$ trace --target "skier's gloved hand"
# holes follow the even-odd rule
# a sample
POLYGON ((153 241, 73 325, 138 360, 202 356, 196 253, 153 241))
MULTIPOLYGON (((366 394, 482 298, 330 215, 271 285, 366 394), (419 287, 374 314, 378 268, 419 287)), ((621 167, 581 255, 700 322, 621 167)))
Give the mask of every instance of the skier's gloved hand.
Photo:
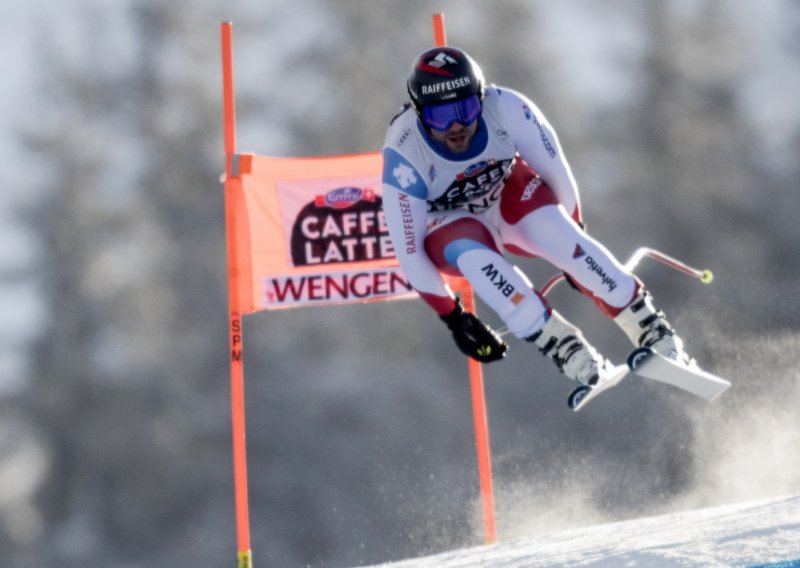
POLYGON ((440 317, 450 330, 459 349, 466 355, 482 363, 492 362, 503 358, 507 352, 508 346, 492 328, 482 322, 473 314, 464 310, 459 300, 456 298, 456 306, 450 314, 440 317))

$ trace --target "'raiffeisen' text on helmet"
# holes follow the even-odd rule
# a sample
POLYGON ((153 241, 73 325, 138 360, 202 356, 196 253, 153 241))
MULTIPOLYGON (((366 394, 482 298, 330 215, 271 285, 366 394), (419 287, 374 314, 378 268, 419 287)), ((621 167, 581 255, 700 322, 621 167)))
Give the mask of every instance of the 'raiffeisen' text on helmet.
POLYGON ((408 92, 417 114, 421 116, 423 106, 459 100, 476 94, 482 100, 484 92, 484 78, 480 67, 465 51, 452 47, 437 47, 421 53, 414 62, 407 81, 408 92))

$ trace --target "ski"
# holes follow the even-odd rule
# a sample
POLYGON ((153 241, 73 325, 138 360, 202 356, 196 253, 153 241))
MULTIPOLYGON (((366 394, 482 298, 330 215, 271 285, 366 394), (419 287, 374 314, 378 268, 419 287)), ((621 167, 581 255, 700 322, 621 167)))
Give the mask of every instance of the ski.
POLYGON ((568 396, 568 405, 575 413, 604 391, 616 385, 632 372, 641 377, 677 387, 710 402, 731 386, 730 382, 702 369, 695 364, 689 365, 664 357, 648 347, 636 348, 628 357, 626 365, 615 366, 605 379, 594 386, 579 385, 568 396))
POLYGON ((730 382, 704 370, 695 364, 685 364, 662 356, 650 348, 640 347, 632 352, 628 358, 628 366, 638 376, 671 385, 686 391, 707 401, 711 401, 731 386, 730 382))
POLYGON ((607 374, 606 378, 600 380, 597 385, 593 386, 581 385, 575 388, 570 394, 568 398, 568 404, 571 409, 576 412, 601 393, 606 390, 618 384, 629 374, 630 370, 629 366, 625 365, 612 366, 612 370, 607 374))

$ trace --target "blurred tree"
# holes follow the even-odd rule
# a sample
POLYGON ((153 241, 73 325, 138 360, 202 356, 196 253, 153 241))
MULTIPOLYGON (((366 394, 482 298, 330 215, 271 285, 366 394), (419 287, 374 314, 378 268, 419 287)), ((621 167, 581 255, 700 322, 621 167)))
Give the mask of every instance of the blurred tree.
MULTIPOLYGON (((785 217, 785 188, 778 172, 761 167, 761 148, 755 146, 742 94, 747 74, 757 64, 746 39, 742 13, 710 0, 690 7, 666 3, 651 4, 645 9, 646 26, 651 31, 649 53, 643 73, 645 80, 642 102, 632 115, 637 133, 623 166, 632 174, 627 210, 635 212, 628 221, 654 245, 683 256, 687 261, 718 267, 717 295, 725 298, 725 305, 715 306, 747 320, 788 315, 778 298, 755 293, 758 289, 768 289, 772 280, 786 277, 785 260, 798 236, 797 226, 785 217)), ((682 294, 682 288, 666 288, 663 294, 682 294)))
POLYGON ((42 276, 52 318, 36 349, 30 402, 51 450, 50 474, 39 502, 47 523, 36 563, 62 566, 111 565, 121 556, 150 565, 180 562, 222 564, 216 540, 227 525, 205 526, 197 520, 227 512, 229 445, 226 393, 224 346, 214 339, 225 336, 224 239, 221 195, 213 193, 222 161, 209 133, 218 131, 218 96, 207 79, 215 45, 197 41, 185 2, 161 6, 151 3, 112 10, 85 9, 76 21, 84 42, 75 53, 50 44, 43 56, 52 72, 47 81, 54 116, 50 128, 36 132, 35 142, 50 164, 50 190, 35 219, 45 238, 42 276), (127 45, 113 26, 114 15, 121 17, 127 45))

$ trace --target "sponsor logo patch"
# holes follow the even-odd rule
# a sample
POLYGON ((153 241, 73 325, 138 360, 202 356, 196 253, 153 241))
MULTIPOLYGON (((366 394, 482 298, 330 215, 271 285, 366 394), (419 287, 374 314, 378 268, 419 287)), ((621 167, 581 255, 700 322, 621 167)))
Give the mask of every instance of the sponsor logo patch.
POLYGON ((557 153, 542 125, 527 105, 523 105, 522 108, 525 118, 534 122, 539 132, 540 138, 543 146, 548 155, 551 159, 555 158, 557 153))
POLYGON ((521 197, 521 201, 527 201, 531 199, 536 189, 542 184, 542 180, 538 177, 534 177, 526 186, 521 197))
POLYGON ((456 180, 462 180, 466 178, 475 176, 479 174, 485 170, 491 165, 495 165, 497 161, 493 160, 483 161, 475 163, 466 168, 464 172, 456 175, 456 180))
MULTIPOLYGON (((507 280, 491 262, 489 264, 481 268, 481 270, 498 290, 506 297, 510 299, 517 289, 513 285, 509 284, 507 280)), ((517 299, 515 295, 513 299, 517 299)))
POLYGON ((303 266, 377 260, 395 257, 395 253, 382 210, 382 199, 369 188, 345 187, 332 190, 308 203, 299 211, 292 225, 290 237, 291 262, 295 266, 303 266))
POLYGON ((457 209, 470 211, 472 213, 481 213, 493 205, 499 198, 506 180, 511 170, 512 159, 498 161, 492 160, 478 162, 467 167, 463 172, 456 175, 453 181, 443 194, 434 200, 428 200, 428 212, 434 212, 457 209))
POLYGON ((411 185, 417 183, 417 178, 413 169, 404 163, 401 163, 392 170, 392 174, 402 188, 406 189, 411 185))
POLYGON ((531 109, 526 105, 522 105, 524 106, 522 107, 524 115, 527 120, 531 120, 533 116, 531 109))
POLYGON ((451 80, 438 82, 430 84, 424 84, 420 87, 423 95, 444 93, 445 92, 454 91, 463 87, 467 87, 471 85, 471 81, 469 77, 462 77, 451 80))
POLYGON ((396 147, 401 147, 407 139, 411 133, 411 129, 407 128, 401 135, 398 139, 396 143, 396 147))
POLYGON ((439 52, 436 57, 428 61, 427 64, 432 67, 439 69, 443 67, 448 64, 455 64, 458 62, 456 60, 444 52, 439 52))
POLYGON ((327 303, 360 302, 370 298, 403 297, 413 293, 413 289, 401 268, 389 267, 355 271, 345 271, 296 275, 285 275, 261 278, 261 302, 263 307, 278 307, 314 303, 323 304, 327 303))
POLYGON ((355 187, 345 187, 332 190, 324 195, 318 195, 315 199, 315 203, 317 207, 328 207, 336 209, 342 209, 350 207, 354 205, 363 199, 371 202, 375 202, 375 192, 371 189, 363 189, 355 187))
POLYGON ((603 285, 608 286, 610 292, 614 290, 617 286, 616 281, 608 275, 602 267, 590 256, 586 255, 584 259, 588 270, 597 274, 601 278, 603 285))

